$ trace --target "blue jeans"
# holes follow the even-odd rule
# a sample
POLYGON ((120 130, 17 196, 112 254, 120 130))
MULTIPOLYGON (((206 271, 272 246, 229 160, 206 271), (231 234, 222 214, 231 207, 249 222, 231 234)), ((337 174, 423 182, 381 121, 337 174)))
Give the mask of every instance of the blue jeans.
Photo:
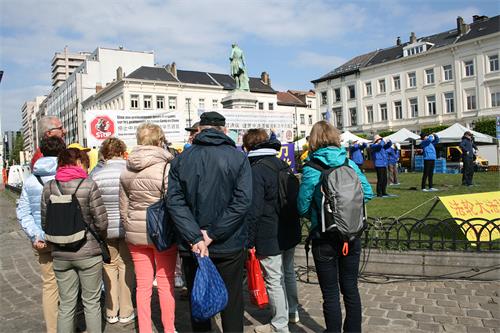
POLYGON ((318 278, 323 297, 323 309, 326 326, 325 332, 342 332, 342 316, 340 302, 339 287, 342 294, 346 311, 346 316, 343 328, 343 332, 361 332, 361 320, 362 316, 361 305, 361 301, 358 288, 358 273, 361 249, 361 240, 357 239, 349 243, 349 251, 347 256, 342 256, 342 249, 343 243, 338 233, 323 233, 320 239, 313 239, 312 244, 312 251, 318 278))

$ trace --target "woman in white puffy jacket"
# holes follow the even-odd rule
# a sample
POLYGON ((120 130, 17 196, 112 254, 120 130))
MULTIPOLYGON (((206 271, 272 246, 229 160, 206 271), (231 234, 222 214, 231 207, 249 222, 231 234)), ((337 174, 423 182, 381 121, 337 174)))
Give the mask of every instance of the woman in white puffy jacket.
POLYGON ((111 137, 105 140, 101 147, 100 152, 106 162, 102 167, 92 174, 92 178, 97 184, 101 194, 108 216, 107 244, 111 255, 111 264, 104 264, 104 280, 106 295, 106 319, 108 323, 112 324, 117 322, 126 323, 135 319, 135 315, 131 295, 131 291, 134 281, 134 268, 130 253, 124 238, 125 234, 123 224, 120 218, 119 209, 119 188, 120 176, 122 172, 126 167, 126 161, 124 158, 126 147, 125 143, 119 139, 111 137))

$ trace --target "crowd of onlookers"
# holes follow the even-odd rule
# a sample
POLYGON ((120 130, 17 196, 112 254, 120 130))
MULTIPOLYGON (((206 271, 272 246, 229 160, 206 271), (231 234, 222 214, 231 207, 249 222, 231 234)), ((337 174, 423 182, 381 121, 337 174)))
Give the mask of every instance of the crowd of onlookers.
MULTIPOLYGON (((227 332, 243 332, 243 292, 244 266, 247 249, 254 248, 263 269, 272 317, 268 324, 255 327, 255 332, 289 332, 288 324, 300 322, 298 307, 299 303, 294 266, 294 251, 301 238, 301 227, 298 221, 284 221, 280 216, 280 182, 277 171, 284 166, 277 156, 282 144, 273 135, 262 129, 251 129, 243 137, 244 155, 226 134, 225 117, 215 112, 205 112, 193 127, 185 128, 190 132, 189 141, 181 155, 170 149, 163 131, 157 124, 143 123, 136 130, 137 144, 127 156, 125 142, 113 137, 106 139, 100 148, 100 163, 91 171, 87 149, 78 144, 66 146, 63 140, 66 131, 57 117, 44 117, 40 124, 43 137, 32 162, 32 175, 25 180, 17 210, 18 220, 30 240, 39 263, 43 284, 43 310, 47 332, 70 332, 74 330, 78 301, 83 304, 87 332, 102 332, 102 324, 100 300, 103 281, 105 296, 104 320, 109 324, 130 322, 138 319, 139 332, 152 332, 151 301, 153 284, 157 285, 164 332, 175 332, 175 308, 174 287, 186 284, 188 295, 193 287, 197 266, 193 253, 210 257, 222 278, 228 293, 228 304, 221 314, 223 330, 227 332), (84 222, 96 237, 87 235, 83 244, 74 251, 69 251, 55 241, 47 241, 44 232, 51 221, 47 218, 49 206, 65 195, 76 198, 84 222), (164 251, 158 251, 148 235, 146 220, 147 209, 162 197, 166 196, 167 208, 177 235, 176 243, 164 251), (104 239, 110 254, 109 263, 103 263, 99 239, 104 239), (135 289, 135 309, 132 295, 135 289)), ((323 306, 327 332, 361 332, 361 304, 357 283, 361 246, 359 237, 349 241, 349 252, 342 254, 342 245, 345 241, 338 233, 321 231, 323 193, 321 187, 322 172, 305 165, 296 204, 299 215, 309 218, 313 257, 324 301, 323 306), (344 298, 346 317, 342 320, 340 301, 340 292, 344 298)), ((372 189, 361 169, 363 164, 363 150, 368 146, 354 141, 347 150, 341 146, 339 131, 325 120, 313 125, 308 142, 308 159, 332 169, 345 165, 353 169, 361 186, 364 202, 373 198, 372 189)), ((397 165, 400 147, 377 135, 370 146, 377 174, 376 196, 387 197, 387 175, 392 185, 398 185, 397 165)), ((434 134, 423 138, 424 163, 423 190, 428 180, 428 190, 433 191, 432 169, 438 137, 434 134)), ((211 322, 192 320, 192 331, 211 332, 211 322)), ((465 141, 464 150, 469 153, 475 147, 465 141)), ((466 184, 472 182, 472 176, 464 174, 466 184)))

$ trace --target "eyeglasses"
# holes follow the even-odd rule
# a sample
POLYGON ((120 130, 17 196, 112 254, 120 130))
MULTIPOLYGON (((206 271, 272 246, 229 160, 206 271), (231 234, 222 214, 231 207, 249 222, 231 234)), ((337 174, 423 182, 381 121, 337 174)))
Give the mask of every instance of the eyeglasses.
POLYGON ((58 127, 50 128, 48 131, 58 130, 63 131, 63 126, 58 127))

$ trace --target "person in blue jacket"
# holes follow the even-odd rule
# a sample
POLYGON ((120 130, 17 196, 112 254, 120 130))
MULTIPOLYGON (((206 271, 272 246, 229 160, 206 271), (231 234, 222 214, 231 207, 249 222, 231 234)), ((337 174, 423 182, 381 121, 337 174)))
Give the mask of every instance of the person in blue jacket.
POLYGON ((387 142, 379 135, 375 135, 373 143, 370 146, 374 163, 375 168, 377 173, 377 184, 376 189, 377 197, 389 197, 386 191, 387 185, 387 176, 388 158, 386 149, 392 145, 392 143, 389 139, 387 142))
MULTIPOLYGON (((349 244, 349 253, 345 256, 341 255, 343 242, 339 233, 331 232, 322 233, 320 225, 321 211, 318 207, 322 207, 321 172, 305 164, 303 171, 302 178, 297 201, 298 211, 300 215, 311 218, 310 239, 312 239, 312 251, 319 282, 323 297, 323 309, 326 326, 325 332, 342 332, 342 319, 339 290, 343 295, 346 312, 346 316, 343 328, 343 332, 361 332, 361 302, 358 287, 358 276, 361 248, 361 241, 358 237, 349 244)), ((309 141, 310 147, 310 154, 308 159, 317 160, 330 167, 337 167, 343 164, 347 157, 347 153, 340 143, 340 132, 327 121, 319 121, 312 128, 309 141)), ((361 183, 365 202, 373 197, 372 189, 365 176, 353 161, 349 159, 349 165, 357 174, 361 183)))
POLYGON ((423 134, 421 136, 422 140, 421 145, 423 152, 424 167, 422 181, 421 185, 422 191, 426 192, 433 191, 437 191, 439 190, 433 187, 433 176, 436 157, 436 151, 435 146, 439 141, 439 137, 434 133, 427 136, 423 134), (428 179, 428 189, 425 188, 426 182, 428 179))
POLYGON ((464 133, 460 146, 462 150, 463 172, 462 181, 462 185, 469 186, 473 186, 473 181, 472 183, 474 172, 474 161, 476 158, 477 151, 477 147, 474 142, 474 138, 471 132, 469 131, 464 133))
POLYGON ((44 319, 46 324, 46 331, 50 333, 55 333, 57 330, 57 325, 58 305, 59 299, 57 282, 53 268, 53 260, 50 248, 45 240, 45 234, 41 226, 41 197, 44 184, 51 180, 55 177, 57 166, 57 155, 66 148, 64 141, 58 137, 44 137, 40 144, 40 152, 44 155, 34 163, 32 174, 25 180, 19 200, 16 212, 18 220, 24 232, 31 242, 40 265, 41 274, 43 283, 42 292, 42 303, 44 319))
POLYGON ((361 143, 360 145, 356 139, 349 147, 349 151, 350 159, 355 162, 357 166, 358 166, 361 170, 364 162, 363 150, 367 147, 366 143, 361 143))
POLYGON ((388 158, 388 171, 389 185, 401 185, 398 181, 398 170, 397 166, 399 159, 400 155, 400 151, 397 146, 399 144, 394 144, 387 148, 386 150, 388 158))

